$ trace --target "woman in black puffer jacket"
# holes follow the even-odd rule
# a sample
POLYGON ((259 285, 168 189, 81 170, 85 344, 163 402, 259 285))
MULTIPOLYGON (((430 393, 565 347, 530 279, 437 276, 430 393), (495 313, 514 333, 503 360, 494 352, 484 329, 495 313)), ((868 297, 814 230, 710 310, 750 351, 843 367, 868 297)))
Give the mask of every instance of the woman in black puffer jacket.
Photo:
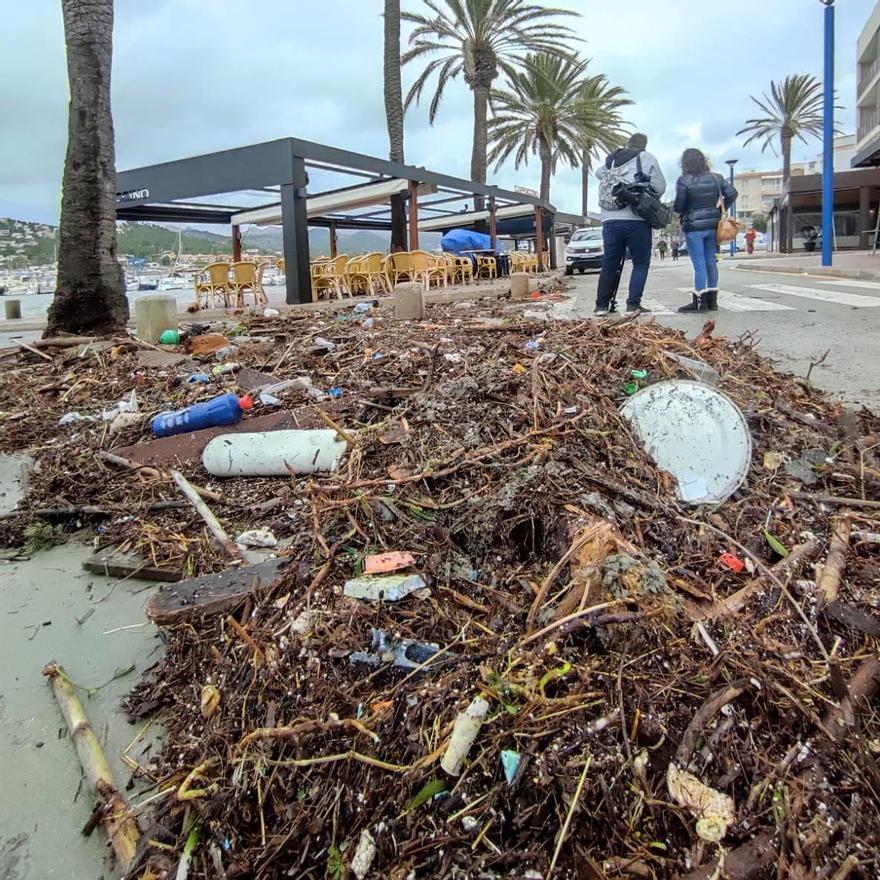
POLYGON ((716 231, 722 215, 720 205, 723 201, 725 211, 737 199, 737 191, 723 176, 711 172, 704 154, 698 149, 690 148, 684 151, 681 161, 682 176, 678 177, 674 210, 680 215, 689 255, 695 270, 695 291, 690 304, 679 308, 679 312, 717 310, 718 278, 716 231))

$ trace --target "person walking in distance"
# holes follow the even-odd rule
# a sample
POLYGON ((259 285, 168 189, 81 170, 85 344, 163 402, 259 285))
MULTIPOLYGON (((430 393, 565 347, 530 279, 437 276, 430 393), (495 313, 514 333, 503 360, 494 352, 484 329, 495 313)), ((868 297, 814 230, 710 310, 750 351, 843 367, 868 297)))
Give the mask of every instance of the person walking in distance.
POLYGON ((629 206, 622 206, 615 194, 615 189, 633 184, 643 184, 650 187, 659 198, 665 192, 666 182, 656 158, 646 150, 647 136, 638 133, 631 135, 626 146, 609 155, 603 166, 597 169, 596 175, 600 183, 599 190, 604 249, 598 286, 595 312, 597 316, 606 315, 620 278, 627 249, 633 262, 626 305, 627 314, 649 312, 641 303, 650 265, 652 246, 652 230, 648 222, 634 213, 629 206))
POLYGON ((677 181, 674 211, 680 215, 688 252, 694 268, 695 280, 691 303, 679 308, 678 312, 690 312, 715 311, 718 307, 718 274, 716 231, 722 216, 722 204, 725 210, 736 200, 737 190, 721 175, 711 172, 707 159, 699 149, 691 148, 684 151, 681 161, 682 174, 677 181))
POLYGON ((658 253, 661 261, 665 260, 667 249, 667 244, 664 239, 660 239, 657 244, 658 253))
POLYGON ((673 262, 679 260, 680 242, 676 237, 671 244, 671 253, 673 262))
POLYGON ((745 238, 747 254, 750 255, 754 254, 754 247, 756 236, 756 231, 754 227, 750 227, 745 234, 745 238))

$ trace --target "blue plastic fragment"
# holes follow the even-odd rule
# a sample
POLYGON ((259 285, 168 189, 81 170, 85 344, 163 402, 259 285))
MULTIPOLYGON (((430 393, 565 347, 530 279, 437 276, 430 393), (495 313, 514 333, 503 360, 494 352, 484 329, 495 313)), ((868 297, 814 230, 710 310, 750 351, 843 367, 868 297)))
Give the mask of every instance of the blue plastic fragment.
POLYGON ((329 388, 327 393, 333 398, 340 398, 343 394, 343 388, 335 386, 330 388, 329 388))
POLYGON ((502 750, 500 754, 500 758, 504 773, 508 784, 512 784, 515 777, 521 761, 521 756, 518 752, 511 750, 502 750))
POLYGON ((207 384, 211 378, 207 374, 199 372, 191 374, 187 380, 189 384, 207 384))

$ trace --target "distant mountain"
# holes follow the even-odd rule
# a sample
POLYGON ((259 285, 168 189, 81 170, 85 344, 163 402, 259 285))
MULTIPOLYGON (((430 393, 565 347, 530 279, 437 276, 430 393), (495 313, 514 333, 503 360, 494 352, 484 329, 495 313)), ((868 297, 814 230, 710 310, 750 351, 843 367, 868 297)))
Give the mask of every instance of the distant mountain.
MULTIPOLYGON (((44 265, 54 262, 58 231, 55 226, 11 219, 0 218, 0 266, 44 265)), ((120 222, 117 227, 119 255, 158 261, 163 257, 173 260, 178 248, 178 230, 161 225, 142 222, 120 222)), ((183 230, 181 243, 184 254, 230 255, 232 248, 230 235, 190 227, 183 230)), ((366 230, 340 230, 337 238, 338 252, 352 255, 378 251, 384 253, 389 250, 390 232, 366 230)), ((275 257, 283 254, 283 235, 280 227, 248 227, 243 230, 243 250, 275 257)), ((329 230, 313 228, 309 230, 310 256, 329 255, 329 230)), ((420 246, 427 251, 439 248, 440 234, 424 232, 420 237, 420 246)))

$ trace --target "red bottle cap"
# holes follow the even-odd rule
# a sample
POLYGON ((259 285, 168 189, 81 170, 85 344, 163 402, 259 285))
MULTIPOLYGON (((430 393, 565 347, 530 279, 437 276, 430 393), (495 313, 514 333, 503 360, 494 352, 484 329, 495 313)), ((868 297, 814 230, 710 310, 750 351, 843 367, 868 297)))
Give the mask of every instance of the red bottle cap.
POLYGON ((239 398, 239 407, 243 410, 250 410, 253 406, 253 399, 250 395, 246 395, 239 398))
POLYGON ((745 567, 745 563, 740 559, 731 553, 723 553, 719 558, 719 562, 721 563, 734 572, 739 573, 743 571, 745 567))

